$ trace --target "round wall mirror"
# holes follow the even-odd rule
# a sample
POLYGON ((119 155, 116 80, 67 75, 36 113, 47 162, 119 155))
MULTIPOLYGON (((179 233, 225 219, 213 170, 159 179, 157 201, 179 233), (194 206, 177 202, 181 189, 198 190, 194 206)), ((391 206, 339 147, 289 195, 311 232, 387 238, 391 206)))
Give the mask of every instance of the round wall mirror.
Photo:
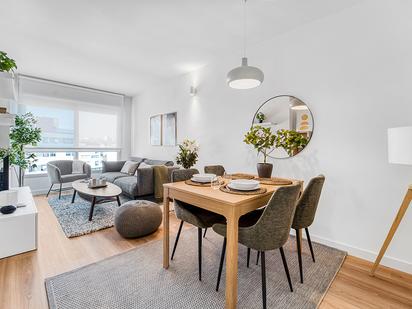
POLYGON ((252 126, 260 126, 271 129, 272 133, 276 136, 275 141, 275 146, 269 156, 273 158, 288 158, 296 155, 302 151, 308 144, 312 136, 314 127, 313 116, 307 105, 299 99, 295 97, 287 95, 281 95, 270 98, 261 105, 254 116, 252 126))

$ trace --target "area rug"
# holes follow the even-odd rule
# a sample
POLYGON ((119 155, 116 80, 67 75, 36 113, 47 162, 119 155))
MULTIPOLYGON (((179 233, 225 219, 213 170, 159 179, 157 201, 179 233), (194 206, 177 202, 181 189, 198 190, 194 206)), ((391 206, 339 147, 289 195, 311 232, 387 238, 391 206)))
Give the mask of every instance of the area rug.
POLYGON ((53 210, 56 217, 65 235, 69 238, 83 235, 114 226, 114 215, 115 211, 118 207, 117 202, 112 202, 97 204, 94 209, 93 219, 92 221, 88 221, 91 203, 77 196, 74 203, 71 203, 72 195, 70 194, 61 195, 61 199, 56 196, 49 197, 48 200, 50 206, 53 210))
MULTIPOLYGON (((175 257, 168 270, 162 269, 162 241, 155 241, 127 252, 81 268, 49 278, 45 281, 49 305, 53 309, 86 309, 91 308, 110 309, 183 308, 224 308, 225 296, 225 273, 223 273, 219 293, 215 289, 221 249, 223 238, 210 230, 203 242, 203 269, 202 282, 198 281, 197 246, 197 231, 192 229, 183 231, 177 247, 175 257)), ((317 263, 312 262, 306 241, 303 242, 303 256, 304 284, 299 283, 299 273, 294 240, 293 236, 284 247, 295 292, 290 293, 279 250, 266 253, 267 283, 267 308, 317 308, 344 260, 346 253, 320 244, 313 243, 317 263)), ((262 308, 260 267, 251 262, 250 268, 246 268, 246 248, 239 245, 238 299, 238 308, 262 308)), ((252 253, 253 261, 256 255, 252 253)))

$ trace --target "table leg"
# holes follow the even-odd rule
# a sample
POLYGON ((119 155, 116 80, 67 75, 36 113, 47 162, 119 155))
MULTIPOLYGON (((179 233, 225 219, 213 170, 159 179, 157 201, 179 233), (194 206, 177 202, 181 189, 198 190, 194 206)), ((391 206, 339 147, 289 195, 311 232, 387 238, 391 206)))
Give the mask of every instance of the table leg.
POLYGON ((76 190, 74 190, 72 198, 71 203, 75 203, 74 202, 76 195, 76 190))
POLYGON ((89 221, 93 221, 92 220, 94 209, 94 207, 96 202, 96 198, 94 195, 91 203, 91 205, 89 217, 89 221))
POLYGON ((164 197, 163 206, 163 266, 166 270, 169 266, 169 206, 171 199, 170 201, 169 194, 169 190, 168 188, 164 188, 164 192, 163 199, 164 197))
POLYGON ((234 213, 227 217, 227 243, 226 274, 226 289, 225 293, 226 299, 225 309, 231 309, 236 308, 237 304, 237 300, 238 284, 237 280, 238 266, 238 225, 239 217, 234 213))
POLYGON ((395 218, 391 227, 385 240, 375 261, 370 273, 371 276, 374 276, 376 270, 392 239, 410 203, 412 199, 412 188, 410 187, 407 192, 401 205, 395 218))
POLYGON ((119 207, 120 205, 121 207, 121 204, 119 196, 116 196, 117 202, 119 207))

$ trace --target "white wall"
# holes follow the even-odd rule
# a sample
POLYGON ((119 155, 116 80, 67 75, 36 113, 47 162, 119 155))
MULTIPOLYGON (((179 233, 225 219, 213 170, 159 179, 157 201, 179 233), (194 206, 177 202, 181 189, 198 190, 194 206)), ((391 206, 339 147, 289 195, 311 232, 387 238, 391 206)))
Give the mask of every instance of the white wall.
MULTIPOLYGON (((274 161, 274 175, 308 180, 319 173, 326 174, 326 181, 316 220, 311 229, 314 239, 347 250, 351 254, 370 259, 374 258, 384 239, 412 177, 412 167, 387 164, 387 127, 411 125, 412 101, 410 87, 412 83, 412 42, 409 37, 412 32, 411 1, 364 1, 351 8, 305 26, 249 49, 249 64, 258 66, 265 71, 265 81, 261 87, 246 91, 232 90, 225 85, 225 74, 240 62, 240 55, 234 55, 191 74, 174 79, 166 84, 153 86, 134 99, 133 110, 133 131, 132 154, 161 159, 174 159, 177 147, 155 147, 149 145, 149 115, 178 111, 178 140, 188 137, 196 139, 201 147, 198 167, 211 163, 221 163, 231 172, 254 172, 257 160, 253 150, 242 142, 243 136, 249 127, 255 110, 266 98, 281 94, 292 94, 303 100, 312 110, 315 123, 314 135, 306 150, 294 158, 274 161), (190 85, 198 86, 198 96, 192 99, 188 94, 190 85)), ((412 273, 412 249, 410 242, 412 231, 412 210, 406 215, 382 263, 412 273)))

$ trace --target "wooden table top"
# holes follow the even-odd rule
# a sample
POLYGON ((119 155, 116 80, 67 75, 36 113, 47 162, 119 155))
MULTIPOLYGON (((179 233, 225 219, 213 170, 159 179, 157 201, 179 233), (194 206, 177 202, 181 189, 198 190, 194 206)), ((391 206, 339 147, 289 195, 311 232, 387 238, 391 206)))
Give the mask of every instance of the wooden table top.
POLYGON ((107 186, 106 187, 98 188, 93 189, 88 187, 88 183, 86 183, 82 180, 77 180, 72 183, 72 188, 78 192, 91 196, 102 197, 112 197, 120 195, 122 192, 121 188, 114 184, 107 182, 107 186))
MULTIPOLYGON (((259 199, 264 196, 271 195, 280 187, 284 185, 267 185, 261 184, 261 187, 266 188, 267 192, 263 194, 251 195, 240 195, 223 192, 218 189, 214 189, 210 187, 197 186, 189 185, 182 181, 183 182, 168 183, 163 186, 167 188, 191 194, 219 202, 222 202, 228 204, 237 205, 250 202, 255 199, 259 199)), ((291 179, 292 185, 297 184, 301 184, 303 181, 291 179)), ((225 184, 231 181, 226 179, 225 179, 225 184)))

